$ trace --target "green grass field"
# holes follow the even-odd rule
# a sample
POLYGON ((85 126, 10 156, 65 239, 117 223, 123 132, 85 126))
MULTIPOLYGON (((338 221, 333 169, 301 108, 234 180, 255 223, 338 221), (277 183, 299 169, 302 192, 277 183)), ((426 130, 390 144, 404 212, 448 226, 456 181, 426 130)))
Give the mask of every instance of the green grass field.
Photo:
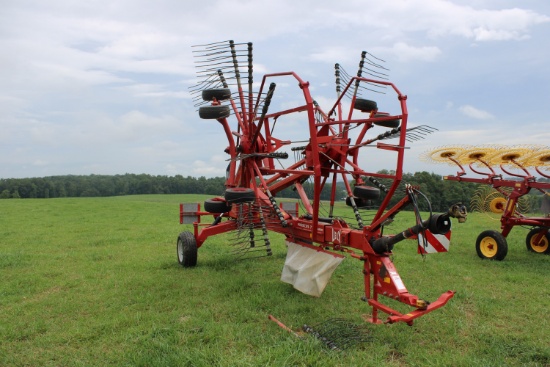
MULTIPOLYGON (((321 298, 306 296, 279 280, 286 253, 281 235, 271 235, 274 256, 236 262, 227 236, 212 237, 200 248, 197 268, 184 269, 177 264, 175 243, 179 233, 193 227, 179 224, 179 202, 202 202, 205 197, 178 195, 149 195, 105 198, 81 198, 0 200, 0 366, 550 366, 550 326, 548 315, 550 303, 550 256, 528 253, 525 246, 526 229, 516 227, 508 237, 509 253, 503 262, 483 261, 477 257, 474 246, 477 235, 485 229, 499 229, 499 223, 481 214, 471 214, 466 224, 453 223, 451 252, 423 257, 416 254, 416 242, 404 241, 395 246, 393 260, 409 291, 431 301, 449 289, 458 291, 445 307, 416 320, 415 324, 367 325, 371 340, 342 351, 330 351, 308 333, 301 339, 279 327, 267 317, 271 314, 297 332, 303 324, 316 325, 337 316, 360 324, 370 309, 360 298, 363 293, 362 263, 347 257, 337 269, 321 298)), ((405 212, 385 233, 397 232, 412 224, 412 213, 405 212)))

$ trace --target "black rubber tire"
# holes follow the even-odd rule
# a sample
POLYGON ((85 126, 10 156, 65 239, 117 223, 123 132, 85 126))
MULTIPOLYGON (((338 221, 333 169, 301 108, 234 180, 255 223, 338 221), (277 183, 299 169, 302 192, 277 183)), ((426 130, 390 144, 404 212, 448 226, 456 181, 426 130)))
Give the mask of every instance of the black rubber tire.
POLYGON ((203 106, 199 108, 199 114, 200 118, 205 119, 218 119, 227 118, 230 114, 230 110, 229 106, 223 105, 218 105, 214 106, 203 106))
POLYGON ((235 203, 239 203, 252 202, 256 199, 254 190, 250 188, 227 188, 224 195, 226 202, 230 204, 235 203))
POLYGON ((476 241, 476 251, 478 255, 481 259, 497 260, 499 261, 503 260, 506 256, 508 251, 508 246, 506 240, 502 234, 496 231, 492 230, 486 230, 479 235, 476 241))
POLYGON ((196 266, 197 262, 197 257, 198 251, 197 244, 196 240, 194 236, 191 232, 186 231, 179 234, 177 241, 177 256, 178 262, 181 266, 186 267, 192 267, 196 266))
POLYGON ((533 242, 535 235, 541 231, 541 228, 536 227, 530 230, 526 237, 526 244, 527 250, 532 252, 544 254, 550 254, 550 232, 547 232, 545 236, 542 239, 542 246, 534 246, 533 242))
MULTIPOLYGON (((354 199, 355 203, 358 208, 365 207, 368 205, 368 200, 363 199, 358 197, 354 197, 354 199)), ((346 205, 350 207, 352 206, 350 197, 346 197, 346 205)))
POLYGON ((364 186, 360 185, 362 186, 355 186, 353 192, 354 196, 362 199, 371 200, 378 199, 380 195, 380 190, 377 188, 369 186, 364 186))
POLYGON ((371 112, 377 110, 377 103, 374 101, 360 98, 357 98, 354 104, 354 108, 363 112, 371 112))
MULTIPOLYGON (((399 119, 388 119, 390 120, 374 121, 373 124, 375 125, 383 127, 392 128, 396 128, 400 126, 401 120, 399 119)), ((390 116, 387 114, 381 113, 377 113, 372 117, 377 118, 390 116)))
POLYGON ((205 101, 213 101, 215 98, 217 101, 221 101, 229 99, 231 97, 231 93, 230 89, 226 88, 222 88, 224 89, 206 89, 202 91, 202 99, 205 101))
POLYGON ((228 205, 226 201, 224 199, 218 198, 212 198, 214 199, 209 199, 205 200, 204 205, 204 209, 206 212, 213 213, 225 213, 231 210, 231 205, 228 205))

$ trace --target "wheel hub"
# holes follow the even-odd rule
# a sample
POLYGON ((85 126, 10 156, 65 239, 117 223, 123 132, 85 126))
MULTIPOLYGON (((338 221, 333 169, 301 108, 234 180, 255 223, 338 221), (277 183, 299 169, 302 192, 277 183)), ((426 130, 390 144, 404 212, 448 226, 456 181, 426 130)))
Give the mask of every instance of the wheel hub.
POLYGON ((537 244, 538 243, 534 243, 534 237, 531 243, 531 246, 534 251, 539 253, 543 253, 547 251, 549 244, 547 240, 543 237, 541 241, 537 244))
POLYGON ((490 238, 486 238, 482 240, 481 245, 481 249, 483 254, 487 257, 491 257, 495 256, 497 251, 497 247, 495 241, 490 238))

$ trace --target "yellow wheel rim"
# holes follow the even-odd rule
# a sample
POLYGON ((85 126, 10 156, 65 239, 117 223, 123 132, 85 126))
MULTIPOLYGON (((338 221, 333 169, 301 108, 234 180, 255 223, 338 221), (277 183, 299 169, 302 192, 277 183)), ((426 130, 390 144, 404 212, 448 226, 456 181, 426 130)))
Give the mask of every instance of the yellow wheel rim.
POLYGON ((502 197, 497 197, 493 199, 492 199, 490 203, 490 211, 493 213, 502 213, 504 210, 506 202, 506 199, 502 197))
POLYGON ((535 235, 531 238, 530 245, 533 251, 539 253, 543 253, 547 251, 549 246, 549 244, 548 240, 546 236, 542 238, 540 244, 538 245, 534 243, 536 235, 535 235))
POLYGON ((480 249, 482 254, 487 258, 491 258, 495 256, 497 252, 498 248, 498 246, 496 242, 493 238, 489 237, 486 237, 481 240, 480 245, 480 249))

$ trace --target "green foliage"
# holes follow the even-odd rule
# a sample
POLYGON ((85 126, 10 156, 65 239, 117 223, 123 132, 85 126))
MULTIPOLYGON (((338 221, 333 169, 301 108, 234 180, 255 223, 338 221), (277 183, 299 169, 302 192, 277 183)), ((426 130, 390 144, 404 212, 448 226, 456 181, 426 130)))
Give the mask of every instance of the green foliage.
MULTIPOLYGON (((466 224, 453 223, 452 245, 449 253, 429 255, 424 259, 417 254, 415 241, 402 241, 394 248, 393 261, 409 291, 427 300, 433 300, 450 288, 458 292, 446 306, 415 321, 414 325, 368 325, 373 340, 342 352, 327 350, 318 340, 307 335, 300 339, 280 328, 267 318, 270 313, 298 333, 303 324, 313 325, 339 316, 360 324, 371 309, 359 299, 363 294, 362 263, 348 256, 336 270, 321 298, 305 296, 279 280, 286 253, 284 242, 280 235, 270 234, 274 256, 236 262, 231 243, 233 234, 213 236, 200 247, 197 267, 184 269, 176 263, 176 239, 179 232, 194 229, 191 225, 179 226, 178 202, 203 202, 209 195, 136 195, 122 197, 4 200, 0 217, 0 366, 382 366, 546 366, 550 364, 550 349, 547 342, 550 325, 545 312, 550 294, 547 280, 550 269, 550 257, 525 251, 526 230, 515 227, 508 237, 509 253, 503 262, 483 261, 476 256, 474 246, 477 235, 485 229, 498 229, 500 223, 480 214, 471 214, 466 224)), ((384 233, 397 233, 415 222, 412 213, 402 212, 384 233)), ((350 209, 340 204, 337 209, 339 216, 350 209)))
POLYGON ((214 178, 173 176, 154 176, 146 174, 126 174, 113 176, 105 175, 93 175, 83 176, 73 175, 38 178, 10 179, 0 179, 0 198, 47 198, 70 197, 99 197, 146 194, 207 194, 218 195, 223 194, 225 179, 221 177, 214 178))
MULTIPOLYGON (((173 176, 156 176, 144 174, 127 174, 123 175, 54 176, 41 178, 9 179, 0 179, 0 199, 15 198, 46 198, 69 197, 100 197, 147 194, 199 194, 222 195, 224 191, 225 178, 221 177, 214 178, 173 176)), ((405 183, 417 186, 430 202, 432 210, 436 212, 446 211, 451 205, 460 202, 468 207, 471 199, 479 185, 474 183, 447 181, 441 175, 425 172, 407 173, 403 174, 402 182, 396 193, 389 204, 393 205, 405 195, 404 187, 405 183)), ((542 193, 533 189, 528 196, 532 210, 539 210, 542 200, 542 193)), ((290 187, 276 194, 278 198, 299 198, 298 193, 290 187)), ((327 182, 321 193, 321 200, 329 200, 331 192, 332 185, 327 182)), ((302 184, 309 197, 313 198, 313 184, 309 180, 302 184)), ((337 192, 346 197, 345 188, 343 182, 337 182, 337 192)), ((426 211, 430 208, 426 200, 419 200, 420 209, 426 211)), ((381 178, 379 182, 388 187, 392 184, 391 180, 381 178)), ((381 195, 379 199, 373 201, 374 205, 380 205, 385 196, 381 195)), ((365 177, 365 185, 374 185, 365 177)), ((389 174, 389 171, 383 170, 378 173, 389 174)))

